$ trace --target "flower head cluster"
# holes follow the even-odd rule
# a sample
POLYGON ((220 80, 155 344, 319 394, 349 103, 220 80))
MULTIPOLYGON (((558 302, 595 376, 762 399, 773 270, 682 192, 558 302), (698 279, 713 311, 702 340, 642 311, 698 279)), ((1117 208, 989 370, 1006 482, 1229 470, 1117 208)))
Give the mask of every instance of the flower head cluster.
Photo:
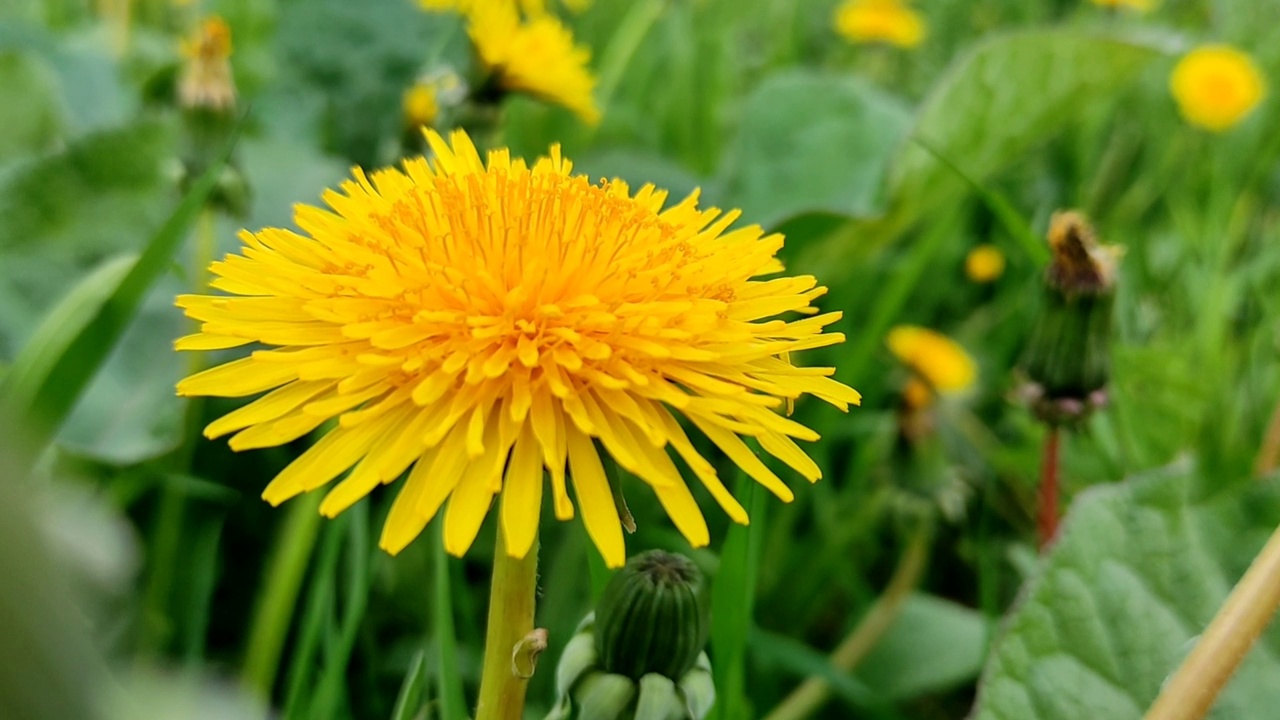
POLYGON ((926 34, 926 27, 922 16, 902 0, 848 0, 835 11, 834 23, 838 33, 853 42, 864 43, 882 42, 904 48, 914 48, 922 42, 926 34))
POLYGON ((1170 88, 1184 118, 1192 124, 1211 131, 1223 131, 1235 126, 1261 102, 1266 93, 1266 82, 1261 72, 1248 55, 1234 48, 1224 45, 1210 45, 1198 48, 1185 55, 1177 64, 1170 79, 1170 88))
POLYGON ((331 517, 408 471, 385 525, 380 545, 393 554, 407 545, 444 506, 444 544, 454 555, 466 552, 495 498, 500 496, 501 526, 509 553, 522 558, 535 540, 546 476, 556 517, 574 516, 571 488, 589 534, 612 567, 626 558, 619 514, 601 459, 601 449, 651 487, 675 524, 696 547, 709 541, 708 527, 670 452, 678 456, 736 522, 747 522, 746 514, 686 432, 681 417, 757 481, 786 501, 793 493, 741 438, 748 435, 765 451, 813 482, 822 473, 794 440, 816 441, 818 434, 777 412, 788 402, 808 393, 845 410, 860 394, 829 377, 833 369, 794 366, 792 352, 840 343, 844 336, 823 332, 840 314, 817 314, 811 303, 826 292, 812 276, 785 277, 776 255, 784 239, 754 226, 732 228, 739 213, 697 208, 697 193, 666 208, 666 193, 647 185, 633 192, 623 181, 591 183, 554 149, 530 166, 498 149, 484 161, 461 130, 449 140, 427 132, 434 159, 412 158, 400 168, 361 173, 323 196, 329 210, 299 205, 294 218, 302 234, 278 228, 242 234, 243 250, 211 266, 221 296, 182 295, 177 302, 202 329, 176 343, 184 351, 230 348, 259 343, 269 347, 182 380, 179 394, 236 397, 267 393, 205 428, 209 438, 230 434, 235 451, 295 441, 333 418, 334 427, 268 484, 263 497, 275 505, 351 471, 326 496, 320 511, 331 517))
MULTIPOLYGON (((595 125, 601 117, 592 94, 596 80, 589 68, 590 52, 586 47, 576 44, 571 31, 549 11, 544 0, 419 0, 427 10, 459 12, 468 19, 468 32, 480 61, 489 75, 488 84, 503 91, 523 92, 563 106, 576 114, 585 122, 595 125)), ((574 7, 584 4, 579 0, 574 7)))
POLYGON ((211 16, 202 21, 189 37, 182 42, 181 51, 184 58, 178 83, 179 102, 186 108, 203 108, 218 111, 230 110, 234 106, 236 93, 229 61, 231 54, 231 32, 226 22, 221 17, 211 16))

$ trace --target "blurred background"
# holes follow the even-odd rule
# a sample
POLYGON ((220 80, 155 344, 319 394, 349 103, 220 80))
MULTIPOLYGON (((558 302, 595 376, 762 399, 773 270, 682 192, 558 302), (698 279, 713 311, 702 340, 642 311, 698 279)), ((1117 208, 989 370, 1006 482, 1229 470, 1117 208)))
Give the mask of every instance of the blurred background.
MULTIPOLYGON (((594 82, 589 108, 509 85, 477 51, 456 2, 393 0, 5 0, 0 8, 0 401, 0 640, 0 716, 7 718, 441 718, 441 695, 460 685, 473 698, 479 675, 494 521, 465 559, 445 558, 432 528, 394 560, 374 542, 395 492, 379 490, 334 521, 319 518, 315 493, 274 509, 258 498, 264 485, 309 443, 236 454, 199 431, 240 401, 178 399, 176 380, 219 359, 172 352, 173 339, 193 331, 172 298, 205 289, 207 262, 239 248, 239 228, 292 227, 293 203, 315 203, 355 167, 377 168, 425 150, 418 127, 468 127, 479 144, 533 159, 558 142, 582 173, 689 192, 785 235, 788 271, 817 274, 849 340, 798 360, 832 367, 865 398, 849 415, 803 400, 795 417, 823 435, 809 450, 825 474, 812 488, 788 472, 797 500, 785 506, 742 479, 734 490, 754 519, 741 528, 706 503, 712 546, 691 550, 640 482, 626 497, 639 527, 627 546, 685 552, 711 577, 718 718, 1137 718, 1280 517, 1280 491, 1264 480, 1280 451, 1280 373, 1280 117, 1266 87, 1280 76, 1279 2, 1024 0, 591 0, 523 4, 524 21, 549 13, 569 31, 594 82), (1038 320, 1051 214, 1071 207, 1089 216, 1102 243, 1124 246, 1115 282, 1106 405, 1061 435, 1063 526, 1055 549, 1042 558, 1037 543, 1037 494, 1046 429, 1028 401, 1022 359, 1038 320), (770 714, 809 676, 825 684, 823 699, 802 715, 770 714), (904 325, 937 331, 928 341, 887 342, 904 325), (1230 46, 1232 53, 1185 64, 1203 46, 1230 46), (864 641, 850 654, 831 653, 862 628, 864 641)), ((552 641, 530 686, 528 718, 542 718, 555 700, 553 665, 604 577, 580 523, 554 523, 548 510, 543 523, 538 621, 552 641)), ((1216 718, 1262 718, 1280 703, 1280 640, 1273 631, 1228 691, 1216 718)))

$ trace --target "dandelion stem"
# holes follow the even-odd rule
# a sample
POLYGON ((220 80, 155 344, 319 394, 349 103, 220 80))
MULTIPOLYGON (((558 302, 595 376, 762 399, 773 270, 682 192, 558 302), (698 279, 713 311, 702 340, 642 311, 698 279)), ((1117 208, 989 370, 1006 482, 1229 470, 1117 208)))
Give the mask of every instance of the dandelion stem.
POLYGON ((1144 720, 1198 720, 1207 714, 1239 665, 1280 607, 1280 529, 1278 527, 1212 620, 1189 655, 1166 684, 1144 720))
POLYGON ((1045 548, 1057 533, 1059 513, 1059 451, 1060 429, 1054 425, 1049 427, 1045 440, 1042 460, 1040 490, 1040 498, 1038 522, 1040 548, 1045 548))
POLYGON ((494 565, 480 690, 475 720, 522 720, 528 678, 516 672, 513 661, 514 650, 533 630, 537 568, 537 544, 521 560, 508 556, 503 530, 499 527, 494 555, 494 565))
MULTIPOLYGON (((924 570, 930 536, 928 524, 922 524, 911 537, 885 590, 861 621, 830 655, 830 664, 839 671, 850 672, 876 646, 898 617, 906 600, 918 584, 924 570)), ((831 695, 830 683, 824 678, 813 677, 808 679, 795 690, 767 716, 764 720, 800 720, 819 710, 831 695)))

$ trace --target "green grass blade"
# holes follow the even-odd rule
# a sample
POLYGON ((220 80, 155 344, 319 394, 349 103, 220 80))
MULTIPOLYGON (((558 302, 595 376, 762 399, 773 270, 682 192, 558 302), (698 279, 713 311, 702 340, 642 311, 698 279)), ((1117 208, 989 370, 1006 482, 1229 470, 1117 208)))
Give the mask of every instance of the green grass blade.
POLYGON ((997 191, 985 187, 940 151, 921 138, 912 136, 911 140, 926 151, 970 186, 1009 234, 1020 246, 1037 267, 1044 267, 1050 262, 1050 254, 1046 243, 1032 232, 1030 223, 1018 213, 1010 201, 997 191))
POLYGON ((167 268, 185 236, 216 184, 234 143, 234 137, 214 164, 196 181, 173 213, 147 243, 142 253, 113 288, 107 282, 120 269, 103 270, 93 276, 94 283, 77 296, 75 303, 63 303, 36 333, 41 343, 19 357, 0 394, 6 397, 5 411, 24 421, 29 433, 26 442, 37 450, 44 447, 53 437, 126 328, 148 290, 167 268))
POLYGON ((419 713, 426 684, 426 678, 424 670, 425 658, 425 650, 420 650, 414 655, 400 689, 390 720, 415 720, 419 717, 419 713))
POLYGON ((465 720, 469 717, 462 678, 459 671, 457 642, 453 614, 450 569, 450 558, 445 550, 443 540, 443 522, 433 522, 434 582, 433 624, 438 653, 438 676, 440 709, 443 720, 465 720))
MULTIPOLYGON (((343 518, 338 518, 327 527, 309 587, 300 627, 299 638, 290 659, 287 695, 282 717, 286 720, 308 717, 308 691, 312 686, 312 680, 315 670, 315 660, 324 632, 334 608, 337 568, 341 545, 343 518)), ((319 518, 318 512, 312 512, 319 518)))
POLYGON ((367 605, 371 578, 369 569, 371 552, 369 524, 369 502, 360 502, 346 512, 351 518, 347 526, 348 542, 346 556, 346 588, 341 622, 336 637, 331 636, 326 648, 326 664, 315 693, 316 699, 309 717, 322 719, 340 717, 346 689, 347 671, 367 605))
POLYGON ((751 524, 730 526, 721 554, 720 569, 713 581, 711 593, 712 615, 710 635, 717 700, 711 716, 716 720, 734 720, 749 717, 745 672, 747 641, 752 625, 757 571, 767 497, 753 480, 740 473, 737 496, 744 499, 749 511, 751 524))
POLYGON ((834 667, 825 655, 797 640, 763 630, 755 628, 750 631, 749 642, 752 650, 788 672, 799 677, 817 677, 829 682, 834 695, 864 712, 858 716, 889 720, 900 720, 902 716, 892 711, 890 704, 870 687, 850 675, 834 667))

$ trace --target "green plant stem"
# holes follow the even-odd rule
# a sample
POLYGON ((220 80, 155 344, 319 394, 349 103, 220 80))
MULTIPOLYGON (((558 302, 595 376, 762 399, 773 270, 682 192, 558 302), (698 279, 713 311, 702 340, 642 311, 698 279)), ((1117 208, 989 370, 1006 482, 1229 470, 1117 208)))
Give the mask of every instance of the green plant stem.
POLYGON ((1146 715, 1144 720, 1198 720, 1205 717, 1239 665, 1280 608, 1280 528, 1277 528, 1217 613, 1181 666, 1167 682, 1146 715))
POLYGON ((518 675, 513 664, 514 650, 533 629, 537 572, 537 543, 522 560, 508 556, 503 532, 499 527, 494 555, 494 563, 482 673, 475 720, 522 720, 528 678, 518 675))
MULTIPOLYGON (((912 535, 885 590, 861 621, 830 655, 830 665, 841 671, 850 673, 883 637, 898 617, 907 598, 917 586, 924 571, 931 534, 927 525, 923 523, 912 535)), ((826 679, 814 677, 806 680, 769 714, 764 720, 799 720, 806 718, 819 709, 831 697, 831 685, 826 679)))
POLYGON ((1049 426, 1047 433, 1042 457, 1041 476, 1039 492, 1039 512, 1038 517, 1039 547, 1043 550, 1056 535, 1059 515, 1059 455, 1060 429, 1056 426, 1049 426))
POLYGON ((600 60, 596 95, 602 110, 606 111, 632 59, 650 30, 662 14, 666 0, 642 0, 633 4, 619 25, 600 60))
POLYGON ((258 697, 269 698, 274 685, 284 643, 321 522, 318 508, 324 493, 309 493, 291 502, 282 530, 265 569, 265 586, 256 604, 241 676, 243 685, 258 697))

